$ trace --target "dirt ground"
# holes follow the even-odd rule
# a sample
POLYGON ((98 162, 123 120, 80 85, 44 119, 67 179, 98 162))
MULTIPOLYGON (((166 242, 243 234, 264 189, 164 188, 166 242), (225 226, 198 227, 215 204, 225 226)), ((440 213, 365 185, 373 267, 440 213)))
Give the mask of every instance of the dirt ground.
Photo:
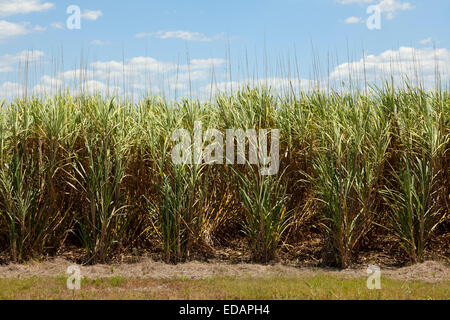
MULTIPOLYGON (((96 279, 117 276, 128 278, 169 279, 205 279, 215 277, 259 278, 282 277, 304 277, 327 274, 345 278, 356 278, 367 277, 366 268, 361 267, 343 270, 322 268, 299 267, 280 264, 265 265, 245 263, 233 263, 219 261, 209 262, 190 262, 176 265, 172 265, 146 258, 140 258, 134 263, 126 263, 102 265, 80 266, 82 276, 88 279, 96 279)), ((40 262, 31 261, 26 264, 16 264, 0 265, 0 278, 29 278, 34 276, 41 277, 49 277, 66 276, 67 267, 75 263, 62 258, 55 258, 40 262)), ((421 264, 398 268, 381 268, 381 275, 393 279, 406 281, 419 280, 427 282, 433 282, 450 281, 450 267, 446 264, 434 261, 428 261, 421 264)))

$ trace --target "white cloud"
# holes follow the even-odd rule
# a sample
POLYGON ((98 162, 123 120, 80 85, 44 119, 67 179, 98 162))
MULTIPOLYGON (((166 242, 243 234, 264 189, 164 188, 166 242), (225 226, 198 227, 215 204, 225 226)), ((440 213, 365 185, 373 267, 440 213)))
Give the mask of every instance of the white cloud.
POLYGON ((423 45, 427 45, 432 43, 433 42, 433 38, 431 37, 424 39, 419 42, 423 45))
POLYGON ((99 71, 113 75, 117 73, 121 74, 125 72, 127 74, 133 74, 141 72, 145 72, 160 73, 168 72, 176 70, 177 65, 173 63, 163 62, 150 57, 134 57, 126 63, 121 62, 112 60, 110 61, 96 61, 91 64, 94 70, 99 71))
MULTIPOLYGON (((103 95, 113 94, 116 95, 120 95, 121 91, 119 87, 112 85, 105 84, 104 82, 96 80, 90 80, 84 79, 80 84, 75 87, 71 87, 69 91, 74 95, 81 94, 86 94, 90 95, 99 93, 103 95)), ((52 95, 56 93, 63 88, 64 83, 60 79, 47 76, 43 76, 40 81, 40 83, 34 86, 31 91, 33 94, 41 96, 46 95, 52 95)))
POLYGON ((0 0, 0 17, 5 17, 14 15, 19 14, 25 14, 35 12, 40 12, 48 10, 54 8, 54 4, 49 2, 44 2, 44 3, 40 0, 0 0))
POLYGON ((44 52, 36 50, 36 51, 29 50, 25 50, 13 55, 7 54, 0 56, 0 72, 9 72, 13 71, 15 66, 20 62, 34 62, 38 60, 42 57, 44 56, 44 52))
POLYGON ((94 40, 89 43, 92 45, 102 46, 105 45, 110 45, 111 43, 111 41, 110 41, 94 40))
POLYGON ((207 69, 225 64, 227 60, 216 58, 212 58, 208 59, 194 59, 190 61, 190 69, 207 69))
POLYGON ((81 16, 84 19, 94 21, 98 19, 99 17, 103 16, 103 15, 102 11, 98 10, 84 10, 81 16))
POLYGON ((43 31, 46 29, 43 27, 39 26, 35 26, 29 25, 31 24, 27 22, 21 23, 14 23, 3 20, 0 20, 0 41, 8 38, 12 38, 17 36, 21 36, 29 34, 33 32, 43 31))
POLYGON ((381 11, 381 12, 385 13, 388 20, 390 20, 394 18, 398 10, 399 11, 403 11, 410 10, 414 9, 414 7, 411 3, 407 2, 403 2, 395 0, 382 0, 378 5, 381 11))
POLYGON ((353 17, 348 17, 344 22, 347 24, 355 24, 362 23, 363 21, 363 19, 359 17, 351 16, 353 17))
POLYGON ((210 42, 216 40, 222 39, 225 35, 223 33, 217 34, 213 36, 209 37, 202 33, 179 30, 171 31, 160 31, 162 30, 150 33, 139 33, 134 36, 138 38, 147 37, 155 37, 161 39, 181 39, 187 41, 210 42))
POLYGON ((208 78, 210 74, 207 70, 193 70, 189 72, 184 71, 177 74, 172 75, 169 77, 169 81, 170 81, 177 84, 177 85, 181 85, 183 83, 188 84, 190 80, 191 81, 197 81, 204 80, 208 79, 208 78))
POLYGON ((32 92, 36 94, 51 94, 56 93, 57 89, 61 87, 63 83, 62 80, 46 75, 45 75, 41 77, 40 82, 40 83, 36 85, 32 88, 32 92))
POLYGON ((385 14, 387 19, 389 20, 393 19, 396 15, 398 11, 402 11, 411 10, 415 8, 412 4, 408 2, 404 2, 397 0, 382 0, 378 1, 374 0, 335 0, 340 4, 346 5, 350 4, 371 5, 376 5, 380 8, 381 12, 385 14))
POLYGON ((5 72, 11 72, 15 71, 18 64, 21 63, 26 63, 24 62, 30 63, 38 61, 42 57, 44 56, 44 52, 40 51, 25 50, 13 55, 7 54, 0 56, 0 73, 5 72))
POLYGON ((120 88, 116 86, 111 86, 100 81, 94 80, 87 80, 83 85, 82 91, 88 94, 101 93, 105 95, 105 94, 115 92, 115 94, 120 94, 120 88))
POLYGON ((407 79, 415 84, 422 84, 426 87, 430 88, 434 85, 436 65, 440 71, 442 80, 446 81, 450 80, 450 50, 443 48, 440 49, 424 48, 401 47, 397 50, 387 50, 378 55, 368 55, 358 61, 348 63, 344 63, 336 67, 330 75, 330 79, 339 82, 348 80, 350 75, 355 80, 360 80, 364 79, 364 73, 368 82, 374 82, 382 80, 389 80, 392 76, 394 80, 398 84, 407 79))
POLYGON ((374 2, 374 0, 337 0, 335 1, 341 4, 365 4, 374 2))
POLYGON ((5 99, 9 99, 22 96, 25 92, 26 90, 25 86, 19 83, 15 82, 11 82, 7 81, 8 82, 3 82, 0 86, 0 100, 5 99))
MULTIPOLYGON (((347 89, 341 84, 349 81, 349 75, 355 83, 362 84, 365 75, 368 82, 379 84, 384 80, 390 80, 392 75, 397 86, 403 85, 402 81, 408 79, 412 85, 423 85, 427 88, 433 87, 435 83, 435 69, 437 64, 444 84, 450 81, 450 49, 443 49, 401 47, 395 50, 387 50, 378 54, 366 55, 363 59, 341 64, 334 68, 328 77, 323 77, 316 80, 278 76, 267 77, 262 79, 237 79, 228 80, 224 69, 227 61, 219 58, 201 59, 192 59, 189 65, 185 63, 179 64, 144 56, 133 57, 124 61, 96 61, 78 69, 69 70, 49 76, 43 76, 38 83, 29 84, 34 93, 54 92, 58 89, 70 87, 72 93, 83 91, 89 93, 97 92, 108 93, 119 92, 118 88, 123 86, 121 94, 139 94, 150 91, 155 94, 173 94, 177 89, 177 97, 188 96, 191 91, 193 95, 202 98, 208 98, 211 93, 229 92, 247 85, 254 86, 268 86, 281 93, 293 90, 297 92, 301 90, 307 91, 316 87, 327 88, 328 83, 335 89, 347 89), (213 65, 216 74, 211 73, 213 65)), ((25 51, 12 55, 0 56, 0 71, 10 71, 14 63, 32 54, 25 51)), ((3 90, 14 87, 17 93, 21 86, 13 86, 10 82, 3 90)), ((34 57, 43 57, 43 52, 34 52, 34 57)))
POLYGON ((203 59, 194 59, 190 61, 190 65, 186 64, 176 64, 176 63, 160 61, 154 58, 141 56, 132 58, 127 63, 111 60, 113 61, 97 61, 92 63, 91 65, 94 71, 107 73, 108 74, 114 74, 116 73, 121 74, 125 73, 130 75, 147 72, 154 73, 165 73, 178 71, 184 72, 198 70, 205 70, 222 65, 226 62, 226 60, 217 58, 203 59))
POLYGON ((62 22, 54 21, 56 22, 52 22, 50 25, 52 28, 57 29, 61 29, 61 30, 65 28, 63 23, 62 22))
POLYGON ((229 93, 248 86, 253 87, 264 87, 272 89, 280 93, 284 91, 292 92, 291 89, 298 93, 299 90, 306 91, 316 88, 318 84, 325 85, 324 81, 318 81, 300 78, 278 77, 266 77, 268 78, 252 79, 246 79, 239 81, 223 81, 203 86, 198 90, 198 94, 203 98, 211 94, 214 95, 221 93, 229 93))
POLYGON ((109 61, 96 61, 83 68, 64 71, 51 76, 43 76, 38 83, 33 86, 33 93, 39 94, 54 93, 59 89, 69 87, 72 93, 77 93, 83 91, 89 93, 100 92, 105 94, 114 92, 118 92, 118 86, 123 85, 128 88, 142 92, 150 90, 155 94, 164 94, 164 89, 168 89, 170 93, 176 90, 181 94, 189 89, 189 82, 194 83, 199 83, 210 80, 211 75, 210 71, 213 66, 216 68, 226 63, 226 60, 217 58, 203 59, 195 59, 191 60, 189 66, 187 63, 179 64, 158 60, 151 57, 141 56, 129 59, 124 62, 111 60, 109 61))

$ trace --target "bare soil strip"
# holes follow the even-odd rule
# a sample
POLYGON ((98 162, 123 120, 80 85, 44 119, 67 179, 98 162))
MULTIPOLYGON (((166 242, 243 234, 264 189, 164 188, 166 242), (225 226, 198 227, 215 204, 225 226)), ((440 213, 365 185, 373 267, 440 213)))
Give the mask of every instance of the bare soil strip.
MULTIPOLYGON (((82 276, 87 279, 96 279, 119 276, 127 278, 164 279, 175 279, 179 278, 192 280, 196 280, 220 277, 251 278, 296 277, 308 277, 316 275, 330 275, 345 278, 356 278, 367 277, 366 268, 338 270, 339 269, 297 267, 280 264, 265 265, 244 263, 233 264, 219 261, 207 263, 195 261, 176 265, 172 265, 146 258, 141 258, 139 262, 117 264, 84 266, 80 265, 82 276)), ((56 277, 66 275, 67 267, 75 263, 61 258, 56 258, 41 262, 32 261, 26 264, 16 264, 0 265, 0 278, 56 277)), ((381 268, 382 276, 397 280, 409 281, 418 280, 428 282, 445 282, 450 281, 450 267, 442 262, 428 261, 423 263, 395 269, 381 268)))

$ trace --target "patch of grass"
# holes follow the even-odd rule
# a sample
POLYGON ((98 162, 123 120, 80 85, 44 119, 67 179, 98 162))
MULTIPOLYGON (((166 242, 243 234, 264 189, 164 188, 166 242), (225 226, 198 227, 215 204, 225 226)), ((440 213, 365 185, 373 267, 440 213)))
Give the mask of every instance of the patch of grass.
POLYGON ((381 290, 367 290, 365 278, 346 279, 328 275, 317 275, 309 277, 302 277, 248 278, 238 279, 230 277, 222 277, 198 280, 176 279, 155 280, 151 279, 128 279, 121 277, 115 277, 92 280, 82 280, 81 290, 73 292, 67 289, 64 277, 46 278, 14 279, 0 279, 0 299, 220 299, 252 299, 263 300, 267 299, 282 300, 286 299, 301 300, 314 300, 321 299, 341 300, 345 299, 358 300, 382 300, 386 299, 415 300, 423 300, 428 299, 445 300, 449 298, 450 284, 446 282, 429 283, 418 281, 402 281, 381 277, 381 290))
POLYGON ((108 279, 111 286, 112 287, 119 287, 125 283, 127 281, 124 277, 120 276, 113 276, 108 279))

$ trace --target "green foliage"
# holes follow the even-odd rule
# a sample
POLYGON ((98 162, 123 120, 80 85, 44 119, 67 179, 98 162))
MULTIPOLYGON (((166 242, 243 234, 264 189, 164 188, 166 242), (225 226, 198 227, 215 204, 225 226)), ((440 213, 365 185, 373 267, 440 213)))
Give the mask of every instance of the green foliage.
POLYGON ((228 245, 243 232, 255 260, 266 262, 274 258, 282 242, 289 242, 308 221, 320 226, 333 259, 330 263, 346 267, 356 258, 363 239, 371 239, 373 226, 380 225, 389 229, 410 256, 412 261, 421 261, 429 239, 449 214, 449 128, 450 98, 447 91, 426 91, 416 88, 395 89, 392 84, 381 88, 371 88, 364 92, 325 93, 318 90, 298 94, 280 94, 264 88, 246 88, 229 95, 221 95, 211 102, 184 100, 170 102, 158 97, 149 97, 133 104, 117 100, 106 100, 99 96, 72 96, 63 94, 43 99, 17 100, 3 103, 0 112, 0 249, 17 261, 54 254, 67 243, 85 248, 85 262, 104 262, 128 248, 140 247, 160 249, 168 262, 176 263, 203 254, 213 253, 217 246, 228 245), (261 176, 254 165, 201 164, 179 165, 172 164, 171 153, 174 143, 170 137, 174 130, 183 128, 193 133, 196 121, 202 121, 203 129, 214 128, 225 134, 227 129, 280 129, 280 170, 276 176, 261 176))
POLYGON ((401 97, 408 100, 408 106, 407 112, 397 114, 399 128, 397 132, 397 139, 400 144, 401 157, 399 163, 399 168, 391 168, 393 180, 386 180, 386 185, 383 193, 391 211, 388 216, 389 226, 400 241, 401 245, 408 254, 412 262, 422 262, 425 247, 435 228, 444 221, 448 213, 448 208, 440 207, 439 202, 448 195, 448 188, 445 184, 444 178, 448 173, 448 168, 443 167, 442 160, 445 159, 446 148, 449 142, 448 126, 445 133, 441 126, 446 121, 443 109, 444 102, 441 96, 430 97, 425 92, 420 92, 410 95, 401 97))
POLYGON ((286 230, 291 219, 290 212, 286 207, 288 197, 286 193, 287 186, 282 183, 282 179, 283 175, 277 176, 261 176, 259 170, 249 165, 247 167, 248 173, 243 173, 235 170, 235 174, 238 179, 239 191, 240 197, 246 213, 243 225, 243 231, 251 243, 253 259, 260 262, 268 262, 272 260, 276 257, 276 251, 282 236, 286 230))

